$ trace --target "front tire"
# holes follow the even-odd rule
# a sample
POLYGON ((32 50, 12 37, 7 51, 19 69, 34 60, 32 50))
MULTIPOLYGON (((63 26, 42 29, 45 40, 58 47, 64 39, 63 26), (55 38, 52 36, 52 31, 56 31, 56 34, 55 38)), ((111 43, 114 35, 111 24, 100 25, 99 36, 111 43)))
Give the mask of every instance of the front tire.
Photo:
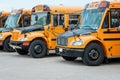
POLYGON ((4 41, 4 50, 8 52, 14 52, 15 50, 11 47, 9 45, 10 41, 10 37, 8 38, 4 41))
POLYGON ((34 58, 42 58, 46 56, 47 54, 47 48, 44 42, 40 40, 37 40, 33 41, 30 45, 29 50, 30 56, 32 56, 34 58))
POLYGON ((97 66, 101 64, 102 64, 102 63, 104 60, 105 54, 104 56, 104 51, 102 47, 96 43, 92 43, 88 44, 88 46, 86 48, 83 56, 82 59, 85 64, 89 66, 97 66))
POLYGON ((62 56, 63 59, 67 61, 73 61, 77 59, 77 57, 72 57, 62 56))
POLYGON ((0 46, 0 50, 3 50, 3 48, 4 47, 0 46))
POLYGON ((15 49, 18 54, 21 55, 27 55, 28 53, 28 51, 20 49, 15 49))

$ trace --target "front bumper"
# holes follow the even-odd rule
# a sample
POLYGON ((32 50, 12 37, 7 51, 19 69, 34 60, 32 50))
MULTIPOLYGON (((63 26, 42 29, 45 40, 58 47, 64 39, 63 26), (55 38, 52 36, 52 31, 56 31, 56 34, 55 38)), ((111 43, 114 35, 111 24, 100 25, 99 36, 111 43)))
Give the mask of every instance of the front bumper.
POLYGON ((10 41, 10 44, 9 45, 14 49, 24 49, 25 50, 29 48, 29 44, 28 46, 24 46, 23 43, 25 42, 19 42, 21 41, 18 42, 10 41))
POLYGON ((58 48, 57 46, 56 50, 56 54, 58 54, 62 56, 75 57, 82 57, 84 53, 84 49, 72 49, 62 48, 58 48))

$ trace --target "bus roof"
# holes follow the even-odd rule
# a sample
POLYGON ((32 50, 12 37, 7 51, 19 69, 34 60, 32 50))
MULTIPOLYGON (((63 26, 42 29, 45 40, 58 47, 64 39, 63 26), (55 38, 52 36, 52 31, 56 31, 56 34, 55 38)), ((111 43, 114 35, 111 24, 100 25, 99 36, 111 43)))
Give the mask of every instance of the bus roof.
POLYGON ((120 0, 112 0, 114 1, 110 1, 110 8, 120 8, 120 0))
POLYGON ((33 8, 38 7, 42 7, 40 6, 45 7, 50 9, 48 10, 52 13, 81 13, 82 11, 82 7, 69 6, 59 5, 58 6, 52 5, 44 5, 41 4, 37 5, 33 8))
POLYGON ((105 0, 102 0, 98 1, 90 3, 88 4, 94 4, 99 3, 99 5, 102 1, 103 2, 109 3, 109 8, 120 8, 120 0, 113 0, 109 1, 105 0))
POLYGON ((21 8, 23 9, 15 9, 11 11, 11 13, 15 13, 24 14, 22 15, 27 14, 31 14, 32 12, 32 10, 30 9, 25 9, 21 8))

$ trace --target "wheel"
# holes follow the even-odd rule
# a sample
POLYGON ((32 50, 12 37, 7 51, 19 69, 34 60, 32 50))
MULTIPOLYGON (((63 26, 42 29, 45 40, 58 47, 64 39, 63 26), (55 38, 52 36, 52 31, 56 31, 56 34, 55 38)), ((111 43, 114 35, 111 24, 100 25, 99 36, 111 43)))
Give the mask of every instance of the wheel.
POLYGON ((8 38, 4 41, 4 50, 8 52, 14 52, 15 50, 11 47, 9 45, 10 41, 10 37, 8 38))
POLYGON ((33 41, 30 45, 29 50, 30 56, 32 56, 34 58, 41 58, 46 56, 47 54, 47 48, 44 42, 40 40, 37 40, 33 41))
POLYGON ((0 50, 3 50, 3 48, 4 47, 0 46, 0 50))
POLYGON ((26 50, 19 49, 15 49, 18 54, 21 55, 27 55, 28 53, 28 51, 26 50))
POLYGON ((63 59, 67 61, 73 61, 77 59, 77 57, 72 57, 62 56, 63 59))
POLYGON ((105 55, 104 57, 104 51, 101 46, 96 43, 90 43, 92 44, 88 44, 88 46, 86 48, 83 56, 82 59, 85 64, 89 66, 97 66, 101 64, 102 64, 102 63, 104 60, 105 55))

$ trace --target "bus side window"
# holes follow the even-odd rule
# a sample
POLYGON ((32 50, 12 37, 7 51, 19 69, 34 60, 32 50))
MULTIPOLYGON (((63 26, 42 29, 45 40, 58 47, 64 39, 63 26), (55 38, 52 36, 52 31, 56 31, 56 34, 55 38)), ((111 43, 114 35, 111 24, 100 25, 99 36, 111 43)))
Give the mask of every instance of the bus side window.
POLYGON ((53 25, 56 26, 64 25, 64 14, 54 14, 53 17, 53 25))
POLYGON ((105 28, 109 28, 109 25, 108 20, 109 22, 108 14, 107 14, 104 20, 104 22, 102 26, 103 30, 105 28))
POLYGON ((24 19, 23 17, 24 21, 24 23, 23 21, 25 28, 26 26, 30 26, 30 24, 31 19, 30 15, 24 15, 24 19))
POLYGON ((111 18, 111 28, 115 27, 119 27, 120 23, 120 9, 111 9, 111 16, 110 14, 111 18))
POLYGON ((70 14, 69 17, 69 24, 72 24, 77 25, 75 24, 80 23, 80 19, 79 21, 80 15, 78 14, 70 14))

